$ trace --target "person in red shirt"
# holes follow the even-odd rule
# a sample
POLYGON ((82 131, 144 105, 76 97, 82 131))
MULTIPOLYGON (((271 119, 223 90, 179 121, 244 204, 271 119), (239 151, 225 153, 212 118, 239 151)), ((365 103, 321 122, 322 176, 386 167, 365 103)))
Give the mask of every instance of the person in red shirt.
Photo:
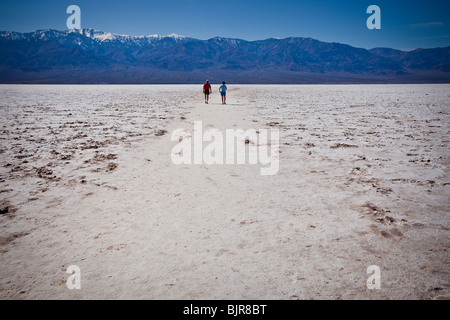
POLYGON ((203 86, 203 92, 205 95, 205 103, 208 104, 209 100, 209 96, 212 91, 211 85, 210 85, 208 80, 206 80, 205 84, 203 86))

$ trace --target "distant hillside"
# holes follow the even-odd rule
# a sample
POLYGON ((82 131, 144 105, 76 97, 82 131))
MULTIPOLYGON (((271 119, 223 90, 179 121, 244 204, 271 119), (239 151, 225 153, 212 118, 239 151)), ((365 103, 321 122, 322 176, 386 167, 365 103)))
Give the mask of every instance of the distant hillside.
POLYGON ((327 43, 309 38, 268 39, 257 41, 249 41, 216 37, 208 40, 201 40, 176 35, 164 36, 124 36, 88 29, 67 31, 45 30, 30 33, 0 32, 0 83, 122 83, 126 84, 155 83, 199 83, 208 78, 213 82, 225 80, 236 83, 419 83, 450 82, 450 47, 430 49, 419 49, 407 52, 386 48, 377 48, 368 50, 337 43, 327 43))

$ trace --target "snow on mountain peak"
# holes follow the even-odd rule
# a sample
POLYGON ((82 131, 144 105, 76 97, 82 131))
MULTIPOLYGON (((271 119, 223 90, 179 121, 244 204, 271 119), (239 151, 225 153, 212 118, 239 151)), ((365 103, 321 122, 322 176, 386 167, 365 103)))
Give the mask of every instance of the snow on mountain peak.
POLYGON ((187 37, 179 35, 177 34, 173 33, 167 36, 168 37, 176 39, 183 39, 187 37))
POLYGON ((23 34, 22 33, 7 31, 3 31, 5 32, 0 32, 0 37, 5 38, 12 40, 23 40, 25 38, 23 34))
POLYGON ((115 40, 117 38, 116 35, 115 35, 111 33, 97 33, 95 34, 94 34, 93 38, 101 41, 102 42, 106 40, 115 40))
POLYGON ((61 39, 69 35, 77 35, 86 37, 100 43, 118 41, 124 43, 133 44, 157 40, 167 39, 172 39, 176 41, 180 41, 191 38, 173 33, 169 35, 163 36, 155 34, 145 36, 143 35, 137 36, 123 35, 107 32, 100 31, 90 28, 86 28, 84 29, 74 29, 62 31, 54 30, 52 29, 38 30, 28 33, 22 33, 5 31, 1 32, 1 37, 10 39, 11 40, 21 40, 29 37, 42 40, 61 39))

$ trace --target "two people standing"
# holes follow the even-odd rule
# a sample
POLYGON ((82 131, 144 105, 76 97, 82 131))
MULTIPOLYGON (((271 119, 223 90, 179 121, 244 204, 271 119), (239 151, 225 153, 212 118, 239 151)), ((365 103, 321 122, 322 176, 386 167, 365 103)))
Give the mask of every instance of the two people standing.
MULTIPOLYGON (((212 89, 210 84, 208 80, 207 79, 205 83, 203 86, 203 92, 205 95, 205 103, 208 104, 209 102, 209 96, 212 92, 212 89)), ((222 104, 226 104, 226 97, 227 87, 225 83, 226 82, 222 82, 222 86, 219 87, 219 92, 221 93, 222 103, 222 104)))

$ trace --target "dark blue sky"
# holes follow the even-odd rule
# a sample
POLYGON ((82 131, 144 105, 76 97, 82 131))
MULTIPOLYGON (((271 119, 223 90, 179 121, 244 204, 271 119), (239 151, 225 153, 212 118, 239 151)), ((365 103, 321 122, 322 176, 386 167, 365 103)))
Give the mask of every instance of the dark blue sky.
POLYGON ((272 37, 283 38, 291 36, 310 37, 323 41, 344 43, 363 48, 388 47, 407 50, 418 48, 450 46, 450 0, 407 1, 403 0, 344 0, 239 0, 214 1, 196 0, 74 0, 0 0, 0 31, 11 31, 28 32, 40 29, 52 29, 65 30, 68 16, 66 9, 71 3, 81 7, 82 28, 91 28, 120 34, 139 35, 159 34, 166 35, 173 33, 204 39, 216 36, 239 38, 247 40, 258 40, 272 37), (368 30, 365 22, 369 16, 366 12, 368 5, 378 5, 381 9, 382 30, 368 30))

